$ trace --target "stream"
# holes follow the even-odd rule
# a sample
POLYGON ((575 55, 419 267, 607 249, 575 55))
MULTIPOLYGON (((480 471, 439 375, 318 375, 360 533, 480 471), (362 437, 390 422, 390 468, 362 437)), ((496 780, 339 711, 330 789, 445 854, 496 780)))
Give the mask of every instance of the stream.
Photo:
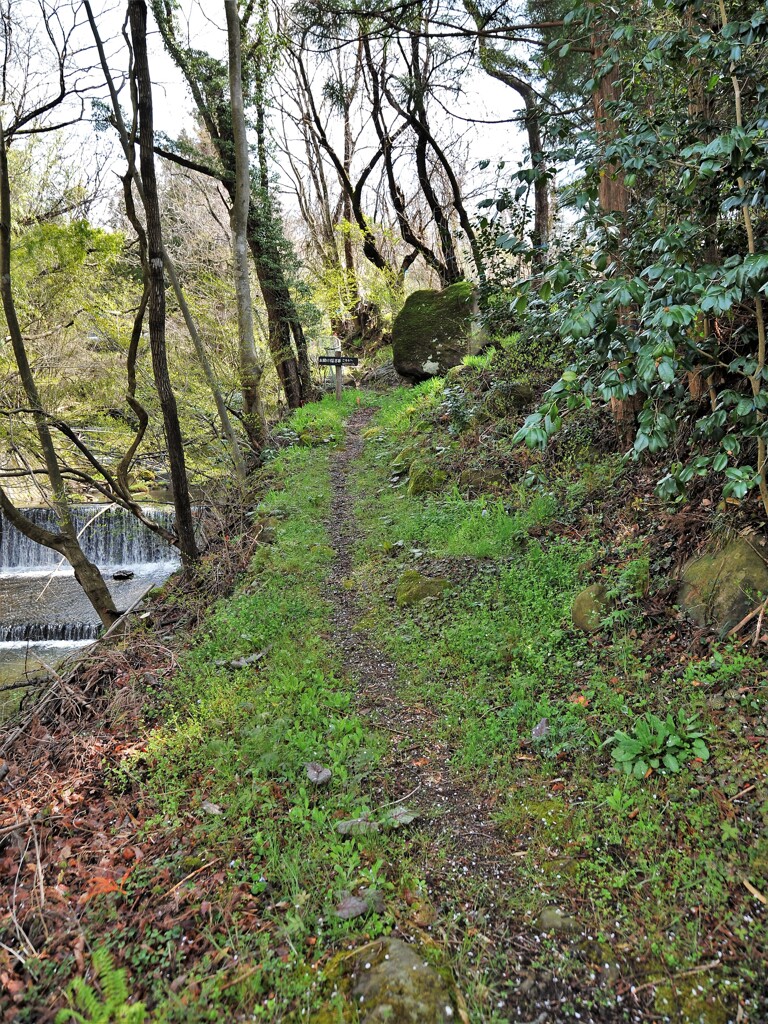
MULTIPOLYGON (((39 673, 44 664, 55 666, 66 656, 94 641, 101 631, 100 621, 74 578, 72 569, 57 553, 30 541, 0 516, 0 687, 39 673)), ((73 508, 73 516, 85 553, 102 571, 118 609, 125 609, 152 585, 162 583, 179 565, 177 552, 129 513, 113 506, 89 504, 73 508), (126 579, 114 579, 114 574, 130 576, 126 579)), ((43 508, 24 509, 28 518, 49 529, 57 530, 52 511, 43 508)), ((16 705, 23 690, 12 690, 0 695, 0 723, 16 705)), ((166 507, 143 509, 148 517, 167 525, 171 524, 173 513, 166 507)))

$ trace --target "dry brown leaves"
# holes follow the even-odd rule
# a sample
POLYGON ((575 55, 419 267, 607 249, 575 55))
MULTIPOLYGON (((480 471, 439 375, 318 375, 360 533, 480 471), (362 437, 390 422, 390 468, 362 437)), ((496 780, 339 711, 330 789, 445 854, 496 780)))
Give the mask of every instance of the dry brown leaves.
MULTIPOLYGON (((27 961, 73 962, 81 974, 86 971, 87 946, 84 928, 89 914, 104 900, 122 899, 130 911, 118 928, 130 920, 140 931, 148 921, 165 928, 193 918, 210 926, 214 916, 225 930, 235 913, 246 918, 253 929, 261 927, 257 904, 246 887, 236 887, 223 898, 224 874, 212 860, 178 880, 168 866, 170 851, 194 853, 188 830, 141 839, 143 826, 154 808, 108 788, 107 771, 143 750, 149 728, 141 717, 148 685, 159 690, 177 669, 177 654, 212 602, 231 590, 251 559, 262 529, 251 523, 239 544, 230 544, 230 527, 247 521, 241 507, 228 519, 220 516, 206 529, 218 535, 196 569, 179 574, 130 621, 123 633, 93 647, 70 673, 52 677, 35 707, 0 733, 0 1021, 12 1021, 29 999, 34 984, 27 961)), ((189 930, 185 962, 211 953, 210 941, 200 928, 189 930)), ((53 1019, 62 984, 58 982, 47 1006, 36 1012, 40 1023, 53 1019)))

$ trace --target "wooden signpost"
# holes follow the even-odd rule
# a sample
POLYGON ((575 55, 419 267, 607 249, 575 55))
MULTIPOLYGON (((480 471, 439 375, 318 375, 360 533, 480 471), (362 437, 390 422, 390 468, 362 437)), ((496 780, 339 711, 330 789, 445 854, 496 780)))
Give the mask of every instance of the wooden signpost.
POLYGON ((318 362, 320 366, 334 366, 336 369, 335 379, 336 387, 336 398, 340 400, 342 396, 342 378, 344 366, 358 366, 359 360, 355 357, 343 356, 340 349, 337 349, 333 355, 320 356, 318 362))

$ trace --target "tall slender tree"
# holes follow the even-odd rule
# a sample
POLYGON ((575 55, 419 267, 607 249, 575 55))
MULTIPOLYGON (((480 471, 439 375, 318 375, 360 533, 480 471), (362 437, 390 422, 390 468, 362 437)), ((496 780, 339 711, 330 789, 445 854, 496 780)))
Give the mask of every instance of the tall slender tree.
MULTIPOLYGON (((268 180, 260 166, 256 184, 251 191, 248 213, 248 242, 267 313, 269 348, 289 406, 298 407, 309 397, 311 385, 307 344, 298 310, 291 294, 268 180)), ((235 201, 236 186, 235 147, 227 86, 228 76, 226 67, 218 60, 187 45, 177 25, 175 7, 171 0, 152 0, 152 9, 167 50, 188 83, 194 102, 216 152, 221 168, 219 176, 231 202, 235 201)), ((270 36, 265 5, 247 4, 240 19, 242 36, 250 33, 252 18, 257 17, 256 29, 244 50, 243 68, 256 110, 256 120, 264 122, 266 97, 262 84, 277 43, 270 36)), ((207 173, 216 173, 202 161, 197 167, 207 173)), ((166 150, 165 155, 172 160, 177 155, 166 150)))
POLYGON ((255 346, 247 236, 251 188, 250 167, 243 100, 240 25, 236 0, 225 0, 228 40, 229 78, 232 130, 235 152, 235 193, 231 208, 231 218, 235 271, 235 288, 237 301, 240 368, 247 430, 256 450, 260 452, 266 433, 266 420, 260 393, 262 370, 255 346))
POLYGON ((165 288, 162 231, 154 159, 153 107, 146 38, 147 28, 147 8, 144 0, 129 0, 128 9, 133 47, 138 105, 140 168, 143 183, 147 244, 144 270, 149 292, 148 317, 154 379, 162 410, 172 484, 180 551, 183 559, 192 562, 198 555, 185 463, 184 446, 180 428, 175 397, 168 372, 165 337, 165 288))
MULTIPOLYGON (((217 380, 185 295, 173 261, 164 244, 162 248, 164 265, 200 364, 214 400, 223 431, 228 441, 233 462, 239 479, 245 479, 246 469, 239 442, 217 380)), ((139 241, 143 261, 145 261, 146 233, 135 212, 131 191, 134 184, 144 205, 144 188, 135 158, 135 138, 133 132, 129 133, 123 117, 115 87, 106 57, 103 44, 89 0, 84 0, 84 7, 94 38, 102 70, 109 93, 112 110, 112 122, 117 130, 128 165, 128 175, 123 180, 126 208, 139 241)), ((138 113, 137 109, 135 81, 131 92, 135 118, 138 113)))

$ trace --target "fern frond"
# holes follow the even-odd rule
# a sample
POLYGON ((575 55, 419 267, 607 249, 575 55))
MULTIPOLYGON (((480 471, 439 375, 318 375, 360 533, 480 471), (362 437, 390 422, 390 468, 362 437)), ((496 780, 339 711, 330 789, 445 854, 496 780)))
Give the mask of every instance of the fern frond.
POLYGON ((144 1003, 128 1004, 129 993, 126 969, 116 968, 111 954, 105 949, 96 949, 92 957, 92 970, 101 994, 81 978, 73 978, 64 994, 71 1005, 58 1011, 54 1024, 145 1024, 147 1012, 144 1003))

